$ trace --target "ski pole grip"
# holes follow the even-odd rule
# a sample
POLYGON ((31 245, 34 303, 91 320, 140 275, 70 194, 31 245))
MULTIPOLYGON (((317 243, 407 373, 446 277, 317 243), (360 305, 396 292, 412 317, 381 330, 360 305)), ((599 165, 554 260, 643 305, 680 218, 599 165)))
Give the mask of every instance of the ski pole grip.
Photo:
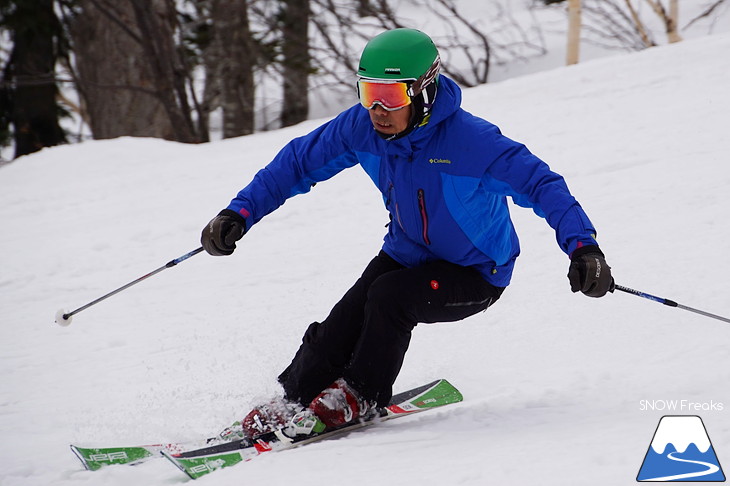
POLYGON ((184 255, 173 260, 172 260, 165 265, 165 268, 169 268, 174 266, 203 251, 203 247, 202 246, 184 255))

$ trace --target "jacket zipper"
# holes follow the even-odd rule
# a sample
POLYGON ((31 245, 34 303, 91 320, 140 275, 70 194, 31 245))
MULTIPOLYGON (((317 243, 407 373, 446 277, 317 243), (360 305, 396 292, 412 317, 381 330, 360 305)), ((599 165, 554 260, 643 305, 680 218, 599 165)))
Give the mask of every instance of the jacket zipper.
MULTIPOLYGON (((400 216, 398 202, 394 202, 394 208, 395 218, 399 226, 403 229, 404 227, 400 216)), ((391 196, 394 186, 392 182, 389 185, 386 200, 386 206, 390 212, 390 207, 392 200, 391 196)), ((391 211, 391 215, 393 214, 391 211)), ((392 215, 391 218, 392 220, 392 215)))
POLYGON ((417 196, 418 194, 418 205, 422 222, 422 232, 423 240, 427 246, 431 244, 428 234, 428 217, 426 209, 425 198, 425 193, 423 189, 418 189, 417 196))
POLYGON ((385 204, 387 208, 389 208, 391 201, 391 195, 393 188, 393 182, 389 183, 385 204))

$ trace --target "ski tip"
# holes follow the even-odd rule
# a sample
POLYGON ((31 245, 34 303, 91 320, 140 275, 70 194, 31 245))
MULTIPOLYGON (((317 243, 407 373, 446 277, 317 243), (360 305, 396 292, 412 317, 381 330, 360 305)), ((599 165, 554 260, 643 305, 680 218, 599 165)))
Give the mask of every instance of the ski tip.
POLYGON ((185 453, 181 454, 172 454, 166 451, 161 451, 161 454, 171 462, 181 471, 185 473, 189 478, 194 480, 222 468, 231 466, 245 460, 237 448, 232 450, 218 453, 206 454, 198 454, 191 456, 185 453))
POLYGON ((87 470, 94 471, 98 470, 105 466, 127 464, 131 465, 140 463, 155 457, 158 451, 165 446, 159 445, 136 446, 124 447, 111 447, 97 448, 81 447, 71 444, 70 447, 72 451, 81 462, 87 470))
POLYGON ((439 379, 439 385, 443 386, 445 393, 449 395, 451 401, 448 403, 454 403, 463 401, 464 398, 462 393, 452 384, 448 380, 444 379, 439 379))
POLYGON ((164 450, 161 450, 160 453, 163 457, 167 459, 178 468, 178 469, 187 474, 187 472, 183 466, 177 461, 174 455, 164 450))
POLYGON ((70 443, 70 447, 75 456, 78 458, 86 470, 92 470, 86 460, 78 447, 70 443))
POLYGON ((422 386, 394 395, 388 408, 397 413, 406 413, 420 410, 424 410, 463 401, 463 396, 460 391, 445 379, 439 379, 422 386))

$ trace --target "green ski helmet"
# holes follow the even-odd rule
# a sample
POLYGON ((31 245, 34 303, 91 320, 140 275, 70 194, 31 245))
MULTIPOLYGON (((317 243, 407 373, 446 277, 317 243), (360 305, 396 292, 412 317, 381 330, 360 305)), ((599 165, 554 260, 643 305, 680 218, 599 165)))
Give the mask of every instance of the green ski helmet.
POLYGON ((438 50, 431 38, 420 30, 405 28, 398 28, 380 33, 368 42, 361 55, 357 76, 361 79, 372 79, 408 82, 408 93, 414 106, 413 116, 409 128, 397 138, 406 134, 416 127, 428 122, 428 118, 436 96, 440 66, 440 58, 438 50))
POLYGON ((363 78, 393 80, 416 80, 433 69, 430 81, 436 78, 440 64, 439 54, 435 45, 429 36, 419 30, 404 28, 398 28, 381 33, 369 41, 361 55, 358 72, 358 76, 363 78))

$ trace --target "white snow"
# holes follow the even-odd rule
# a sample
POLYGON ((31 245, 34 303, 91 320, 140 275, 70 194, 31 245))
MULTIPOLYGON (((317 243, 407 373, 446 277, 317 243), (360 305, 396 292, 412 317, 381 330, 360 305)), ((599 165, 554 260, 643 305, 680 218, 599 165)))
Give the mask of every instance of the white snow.
MULTIPOLYGON (((256 226, 228 259, 198 255, 76 315, 65 329, 53 323, 57 308, 74 309, 198 247, 199 230, 290 139, 314 128, 321 120, 278 131, 197 146, 130 138, 50 148, 0 168, 0 485, 179 485, 187 479, 165 460, 86 472, 67 445, 110 445, 189 440, 207 436, 239 418, 255 402, 276 392, 275 375, 289 362, 308 323, 322 318, 379 249, 387 216, 378 193, 361 169, 354 168, 294 199, 256 226)), ((565 276, 569 262, 556 245, 551 229, 530 211, 515 207, 513 213, 523 248, 512 285, 494 308, 457 324, 418 325, 396 387, 402 389, 444 376, 464 392, 463 403, 297 450, 268 455, 203 478, 199 484, 380 484, 501 485, 632 484, 663 411, 641 409, 641 400, 677 400, 722 406, 672 412, 702 416, 721 464, 730 464, 730 325, 623 293, 596 300, 571 293, 565 276)), ((730 35, 718 35, 501 82, 465 91, 464 108, 497 123, 506 134, 523 142, 562 174, 598 228, 599 238, 618 283, 722 315, 729 316, 730 164, 730 35)))

